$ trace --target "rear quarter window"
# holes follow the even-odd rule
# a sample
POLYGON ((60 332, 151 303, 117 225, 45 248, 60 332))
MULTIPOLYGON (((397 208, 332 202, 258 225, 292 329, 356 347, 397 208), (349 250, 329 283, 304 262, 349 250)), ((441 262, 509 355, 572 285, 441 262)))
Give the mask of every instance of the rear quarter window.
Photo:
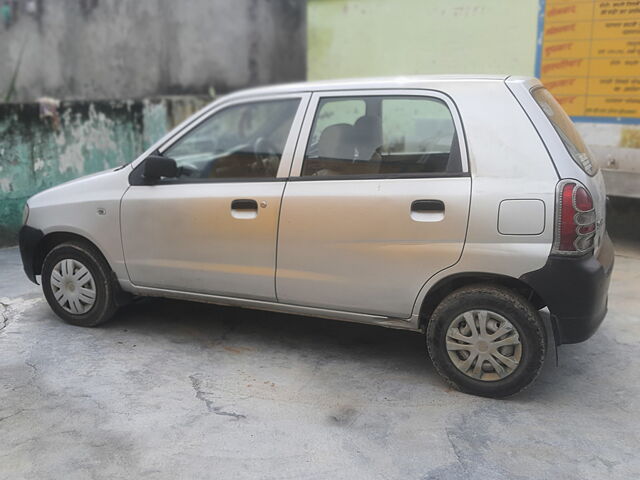
POLYGON ((549 120, 561 139, 568 152, 573 159, 583 171, 590 175, 595 175, 598 170, 594 167, 592 155, 570 118, 548 90, 544 88, 536 88, 531 93, 534 99, 549 120))

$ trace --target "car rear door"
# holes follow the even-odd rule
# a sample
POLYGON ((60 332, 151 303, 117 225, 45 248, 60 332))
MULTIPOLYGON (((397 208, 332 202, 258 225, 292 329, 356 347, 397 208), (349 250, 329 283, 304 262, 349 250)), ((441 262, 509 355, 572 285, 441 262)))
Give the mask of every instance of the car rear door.
MULTIPOLYGON (((160 154, 175 159, 183 172, 177 179, 164 179, 153 185, 135 181, 123 197, 121 207, 122 240, 126 266, 131 281, 135 286, 192 293, 210 294, 275 301, 274 285, 277 229, 281 198, 290 168, 296 140, 310 94, 303 93, 279 95, 240 100, 224 104, 171 139, 160 150, 160 154)), ((142 166, 137 166, 134 176, 142 166)))
POLYGON ((312 97, 297 146, 291 176, 284 193, 279 227, 276 289, 279 302, 336 310, 408 318, 421 287, 432 275, 456 263, 462 254, 469 208, 471 183, 461 122, 454 104, 447 96, 439 92, 422 90, 316 92, 312 97))

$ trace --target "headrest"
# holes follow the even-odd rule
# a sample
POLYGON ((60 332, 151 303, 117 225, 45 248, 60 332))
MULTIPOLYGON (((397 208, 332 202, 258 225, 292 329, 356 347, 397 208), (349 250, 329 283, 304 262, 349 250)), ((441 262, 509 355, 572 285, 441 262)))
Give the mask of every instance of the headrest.
POLYGON ((381 121, 379 117, 370 115, 366 115, 359 118, 354 125, 354 141, 359 154, 359 158, 367 160, 371 157, 374 151, 382 145, 381 121))
POLYGON ((357 119, 354 125, 355 136, 358 138, 364 135, 368 136, 373 134, 377 137, 381 134, 381 122, 379 117, 371 115, 364 115, 357 119))
POLYGON ((320 158, 353 159, 354 153, 353 136, 353 126, 344 123, 329 126, 324 129, 321 134, 318 141, 318 154, 320 158))

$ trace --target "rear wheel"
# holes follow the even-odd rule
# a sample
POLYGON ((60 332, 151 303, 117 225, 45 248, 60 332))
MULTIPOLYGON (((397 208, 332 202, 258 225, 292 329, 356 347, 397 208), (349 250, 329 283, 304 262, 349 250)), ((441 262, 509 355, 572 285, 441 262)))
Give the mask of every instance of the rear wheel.
POLYGON ((537 311, 525 298, 514 292, 500 287, 477 285, 455 291, 445 298, 435 310, 428 325, 426 337, 429 354, 439 374, 445 378, 450 385, 464 392, 488 397, 503 397, 515 394, 527 386, 537 377, 544 362, 546 347, 545 329, 537 311))
POLYGON ((90 245, 79 241, 71 241, 56 246, 45 257, 42 270, 42 281, 43 291, 50 306, 57 315, 68 323, 79 326, 92 327, 107 321, 116 312, 115 291, 111 279, 109 266, 98 251, 90 245))

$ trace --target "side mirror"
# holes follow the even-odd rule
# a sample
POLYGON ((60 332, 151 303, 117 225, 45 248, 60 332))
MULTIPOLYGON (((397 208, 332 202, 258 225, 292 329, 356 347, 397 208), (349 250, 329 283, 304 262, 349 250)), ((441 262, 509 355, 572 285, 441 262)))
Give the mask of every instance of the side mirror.
POLYGON ((151 155, 145 159, 143 174, 145 180, 152 183, 159 181, 162 177, 175 178, 179 176, 179 169, 174 159, 169 158, 157 155, 151 155))

